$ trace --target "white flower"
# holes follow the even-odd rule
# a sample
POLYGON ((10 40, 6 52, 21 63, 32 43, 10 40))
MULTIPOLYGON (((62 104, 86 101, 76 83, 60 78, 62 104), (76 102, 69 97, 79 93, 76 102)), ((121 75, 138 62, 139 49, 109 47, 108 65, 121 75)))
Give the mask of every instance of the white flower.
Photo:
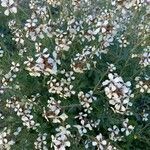
POLYGON ((40 150, 48 150, 47 146, 46 148, 47 140, 46 142, 47 134, 45 133, 43 134, 39 133, 37 138, 35 142, 34 141, 35 149, 40 150))
POLYGON ((128 125, 129 119, 128 118, 124 120, 126 121, 123 122, 123 128, 120 129, 122 130, 120 131, 125 132, 126 137, 127 136, 133 131, 134 127, 132 125, 128 125))
POLYGON ((106 87, 104 89, 106 95, 109 99, 109 104, 113 105, 114 106, 110 108, 112 108, 114 112, 121 113, 121 114, 125 113, 129 105, 130 107, 131 103, 131 101, 130 103, 129 98, 131 98, 135 95, 131 94, 131 92, 130 88, 131 84, 130 81, 129 81, 125 83, 122 78, 123 77, 118 76, 118 74, 114 73, 109 73, 108 76, 109 80, 106 80, 101 84, 106 87))
POLYGON ((142 121, 148 121, 148 118, 149 114, 148 113, 144 113, 143 116, 142 121))
POLYGON ((146 111, 144 110, 143 109, 142 117, 142 121, 148 121, 148 118, 149 114, 144 112, 146 111))
POLYGON ((101 132, 98 136, 97 134, 95 141, 92 142, 93 147, 94 146, 97 146, 98 150, 104 150, 105 148, 103 147, 107 145, 107 141, 103 139, 101 132))
POLYGON ((16 136, 22 131, 22 128, 20 127, 18 127, 16 132, 12 133, 16 136))
POLYGON ((54 135, 51 136, 52 140, 51 147, 54 147, 55 150, 66 150, 66 147, 70 147, 71 145, 70 141, 69 140, 69 136, 71 136, 71 134, 69 130, 68 130, 70 127, 70 125, 66 125, 65 127, 61 126, 58 128, 56 128, 57 133, 54 137, 54 135))
POLYGON ((16 4, 14 1, 15 0, 1 0, 1 5, 2 7, 6 7, 7 8, 4 12, 4 13, 7 17, 10 13, 17 13, 17 9, 16 4))
POLYGON ((115 125, 114 124, 113 128, 108 128, 108 130, 110 133, 109 137, 110 137, 111 140, 115 141, 119 141, 123 138, 120 136, 119 135, 120 131, 118 127, 115 125))
POLYGON ((80 103, 83 107, 85 112, 91 113, 91 111, 93 108, 91 106, 92 102, 96 100, 97 100, 97 98, 93 96, 93 91, 89 91, 89 92, 85 94, 81 91, 78 93, 78 97, 80 101, 80 103))
POLYGON ((116 68, 114 64, 112 64, 106 63, 108 64, 108 68, 110 72, 112 72, 116 70, 116 68))
POLYGON ((2 56, 3 58, 4 52, 1 48, 0 46, 0 59, 2 56))

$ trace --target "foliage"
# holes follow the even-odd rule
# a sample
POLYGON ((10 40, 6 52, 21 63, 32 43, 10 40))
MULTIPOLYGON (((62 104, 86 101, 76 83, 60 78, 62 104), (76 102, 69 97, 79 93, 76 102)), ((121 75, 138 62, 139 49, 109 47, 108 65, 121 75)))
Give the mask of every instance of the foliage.
POLYGON ((29 0, 25 1, 9 0, 1 0, 0 13, 0 114, 0 149, 25 150, 31 150, 35 149, 42 150, 64 150, 68 149, 75 150, 80 149, 97 150, 148 150, 150 146, 150 125, 149 121, 150 99, 149 95, 150 91, 150 36, 150 24, 148 18, 150 15, 150 4, 149 0, 81 0, 29 0))

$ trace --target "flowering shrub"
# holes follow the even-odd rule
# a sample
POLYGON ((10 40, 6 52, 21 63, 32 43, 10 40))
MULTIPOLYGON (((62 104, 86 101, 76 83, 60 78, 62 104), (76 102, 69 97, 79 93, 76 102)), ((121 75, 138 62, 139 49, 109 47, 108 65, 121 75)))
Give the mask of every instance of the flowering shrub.
POLYGON ((40 150, 79 150, 127 150, 131 149, 140 150, 148 150, 150 146, 149 138, 150 138, 149 117, 150 99, 149 95, 150 91, 150 24, 149 20, 150 12, 150 0, 25 0, 1 0, 0 13, 0 117, 0 150, 12 150, 31 150, 35 149, 40 150))

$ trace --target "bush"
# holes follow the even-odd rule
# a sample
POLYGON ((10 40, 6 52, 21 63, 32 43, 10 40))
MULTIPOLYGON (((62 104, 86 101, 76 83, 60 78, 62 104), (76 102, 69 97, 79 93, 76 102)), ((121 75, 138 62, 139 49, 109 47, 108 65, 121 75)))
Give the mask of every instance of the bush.
POLYGON ((150 138, 149 108, 150 78, 150 35, 150 25, 149 21, 150 11, 150 4, 149 0, 81 0, 29 0, 25 1, 9 0, 1 0, 0 13, 0 114, 0 149, 25 150, 31 150, 35 149, 42 150, 69 150, 85 149, 92 150, 96 149, 101 150, 148 150, 150 146, 149 138, 150 138))

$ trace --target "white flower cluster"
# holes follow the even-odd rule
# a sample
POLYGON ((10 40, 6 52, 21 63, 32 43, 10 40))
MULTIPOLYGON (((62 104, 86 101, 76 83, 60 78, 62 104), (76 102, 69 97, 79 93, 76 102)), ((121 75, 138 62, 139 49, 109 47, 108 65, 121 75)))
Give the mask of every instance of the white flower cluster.
POLYGON ((116 6, 116 7, 119 11, 120 9, 123 14, 127 14, 127 11, 128 13, 131 9, 135 8, 136 9, 140 7, 144 4, 145 1, 143 0, 112 0, 112 5, 115 6, 116 6))
POLYGON ((117 148, 113 146, 105 140, 101 133, 99 134, 95 137, 95 139, 92 143, 92 144, 95 148, 96 145, 97 149, 98 150, 117 150, 117 148))
POLYGON ((61 97, 65 98, 66 99, 68 97, 72 97, 70 96, 75 94, 75 90, 74 92, 73 87, 71 80, 72 81, 76 78, 73 76, 73 72, 72 71, 68 72, 67 72, 64 70, 62 70, 60 74, 61 75, 65 76, 61 78, 60 77, 60 81, 56 78, 55 77, 51 77, 49 81, 47 82, 48 86, 48 89, 49 93, 57 94, 61 97))
POLYGON ((129 99, 135 96, 132 93, 131 95, 131 91, 130 87, 131 85, 130 81, 129 81, 125 83, 122 78, 118 74, 114 73, 109 73, 108 76, 109 80, 105 80, 102 84, 104 87, 105 85, 105 93, 106 95, 109 99, 109 103, 114 112, 122 114, 126 113, 128 111, 128 107, 133 105, 132 104, 129 99))
POLYGON ((33 114, 32 116, 31 112, 33 105, 31 104, 25 103, 24 105, 23 103, 18 101, 16 97, 13 97, 9 100, 7 100, 6 107, 10 108, 15 112, 16 112, 19 117, 21 117, 22 122, 24 126, 25 126, 29 129, 31 128, 35 130, 36 130, 39 125, 39 123, 36 123, 33 119, 33 114))
POLYGON ((62 3, 61 2, 60 0, 46 0, 48 4, 52 5, 54 7, 58 6, 62 3))
POLYGON ((149 77, 145 77, 142 81, 142 78, 138 76, 135 78, 136 84, 136 88, 140 90, 141 93, 147 92, 145 93, 150 93, 150 79, 149 81, 150 78, 149 77))
POLYGON ((112 12, 106 9, 102 9, 101 15, 97 14, 96 16, 94 15, 89 15, 84 19, 82 24, 85 23, 87 24, 88 28, 87 30, 83 30, 81 27, 80 36, 82 41, 86 41, 90 42, 93 41, 98 40, 99 43, 100 41, 100 45, 101 49, 97 49, 100 51, 98 52, 103 52, 104 50, 105 54, 107 52, 106 49, 108 46, 113 45, 114 38, 117 33, 117 31, 120 26, 121 25, 117 24, 116 20, 112 19, 114 18, 114 12, 112 12), (97 35, 98 39, 96 37, 97 35))
POLYGON ((54 32, 55 41, 56 47, 55 45, 55 50, 57 54, 61 56, 61 53, 64 51, 68 51, 70 49, 70 45, 71 45, 74 37, 70 38, 72 36, 70 33, 70 37, 67 36, 67 32, 65 32, 61 30, 57 29, 55 33, 54 32))
POLYGON ((80 121, 80 124, 74 125, 74 127, 78 129, 79 134, 82 136, 88 132, 88 130, 91 130, 92 132, 93 128, 97 128, 98 124, 99 126, 100 121, 99 119, 95 121, 91 119, 89 119, 89 113, 90 115, 92 110, 93 110, 92 106, 91 106, 93 102, 97 100, 98 99, 94 96, 93 95, 93 91, 88 91, 90 92, 85 93, 82 91, 81 90, 78 94, 78 98, 81 105, 83 109, 83 112, 79 112, 79 113, 76 117, 75 115, 75 119, 76 119, 80 121))
POLYGON ((20 64, 18 63, 12 62, 11 64, 10 71, 4 75, 0 81, 0 94, 3 94, 6 89, 10 89, 13 87, 9 86, 9 83, 13 82, 14 80, 17 76, 17 72, 19 72, 20 64))
POLYGON ((38 77, 42 75, 40 74, 43 74, 47 76, 51 74, 57 74, 57 66, 56 61, 52 58, 51 58, 49 53, 48 55, 48 49, 46 48, 43 50, 44 51, 35 55, 36 59, 35 61, 32 57, 30 57, 26 58, 29 59, 23 63, 27 66, 26 69, 27 70, 28 70, 30 75, 33 76, 38 76, 38 77))
POLYGON ((91 65, 90 62, 93 58, 93 56, 96 52, 96 48, 94 47, 85 47, 82 52, 82 54, 76 54, 76 57, 72 60, 70 61, 72 61, 71 66, 75 72, 80 73, 84 73, 85 70, 89 70, 91 69, 91 65))
POLYGON ((129 136, 133 130, 134 128, 134 126, 130 125, 129 124, 129 119, 127 118, 123 121, 122 126, 123 127, 119 129, 119 127, 115 125, 114 124, 112 128, 108 128, 109 133, 110 132, 109 136, 110 140, 115 141, 122 141, 124 137, 125 136, 129 136), (125 134, 120 134, 123 133, 125 134))
POLYGON ((54 147, 54 150, 66 150, 66 147, 70 147, 71 145, 70 141, 69 140, 70 135, 71 137, 71 133, 68 129, 72 128, 71 127, 70 125, 66 125, 65 127, 61 126, 58 127, 60 128, 56 128, 57 133, 54 137, 54 135, 51 136, 52 140, 51 148, 52 147, 54 147))
POLYGON ((78 119, 80 122, 81 123, 73 126, 78 129, 79 134, 82 136, 88 132, 88 130, 92 131, 94 129, 92 128, 97 128, 100 122, 100 120, 96 120, 96 121, 93 120, 88 118, 88 114, 86 114, 82 112, 80 112, 78 116, 75 116, 75 119, 78 119))
POLYGON ((50 100, 48 100, 47 108, 45 108, 47 109, 43 108, 44 112, 43 115, 46 119, 48 122, 50 118, 51 119, 53 123, 60 123, 65 121, 68 117, 65 113, 61 113, 61 109, 62 110, 60 105, 61 101, 60 100, 56 101, 53 97, 50 97, 50 100))
POLYGON ((81 20, 79 20, 73 16, 72 16, 68 17, 67 21, 68 19, 67 26, 67 30, 69 31, 70 35, 70 36, 73 40, 76 35, 77 37, 77 34, 79 34, 81 29, 83 29, 83 21, 81 20))
POLYGON ((118 43, 119 41, 119 46, 120 48, 124 48, 128 46, 130 44, 129 41, 128 42, 124 35, 119 36, 121 37, 117 37, 118 43))
POLYGON ((150 65, 150 46, 146 46, 148 47, 144 49, 142 54, 132 54, 132 58, 137 58, 135 57, 140 58, 139 64, 143 67, 146 67, 150 65))
POLYGON ((74 13, 79 11, 84 8, 85 9, 87 9, 88 6, 92 5, 91 1, 85 0, 71 0, 71 5, 72 3, 74 13))
POLYGON ((51 135, 52 143, 51 142, 51 147, 52 147, 56 150, 66 150, 66 147, 70 147, 71 144, 69 140, 69 136, 71 136, 71 132, 68 130, 72 127, 68 124, 64 125, 66 120, 69 117, 64 113, 62 113, 62 109, 60 105, 61 101, 57 101, 53 98, 51 97, 49 101, 48 99, 47 109, 43 108, 44 110, 43 116, 45 117, 48 122, 51 119, 53 123, 55 123, 59 124, 59 127, 55 129, 57 133, 55 135, 51 135), (63 124, 64 126, 61 125, 63 124))
POLYGON ((84 112, 92 113, 90 112, 94 109, 91 107, 92 102, 96 100, 97 100, 97 98, 93 96, 93 91, 89 91, 89 92, 84 94, 84 92, 80 91, 78 94, 78 96, 80 103, 84 109, 84 112))
POLYGON ((41 2, 40 4, 38 0, 30 0, 29 3, 29 8, 30 8, 32 13, 31 16, 36 16, 44 20, 46 20, 48 17, 48 13, 46 5, 41 5, 41 2))
POLYGON ((11 131, 10 129, 4 128, 4 130, 2 131, 0 131, 0 149, 3 150, 3 149, 10 150, 12 145, 16 144, 15 143, 15 141, 9 138, 12 138, 10 137, 11 131))
POLYGON ((114 38, 117 33, 117 31, 119 27, 119 26, 116 21, 113 20, 113 18, 114 14, 105 9, 103 13, 102 11, 102 14, 98 20, 96 24, 97 30, 98 31, 101 31, 102 36, 103 34, 102 38, 100 34, 99 36, 100 33, 98 32, 99 38, 99 41, 102 41, 102 45, 104 49, 105 48, 111 45, 113 45, 114 38), (111 21, 109 20, 112 19, 111 21))
MULTIPOLYGON (((38 20, 35 15, 36 14, 33 14, 30 19, 26 20, 26 25, 25 23, 24 29, 26 33, 26 37, 28 38, 30 37, 32 41, 37 41, 35 40, 39 37, 41 39, 43 39, 45 36, 46 34, 48 37, 52 37, 51 30, 52 30, 50 22, 51 23, 51 21, 48 22, 50 23, 44 24, 42 24, 38 25, 38 20)), ((39 13, 38 11, 37 13, 39 13)))
POLYGON ((24 45, 24 41, 22 31, 18 29, 17 29, 13 31, 14 37, 11 39, 13 40, 17 43, 21 43, 19 44, 24 45))

